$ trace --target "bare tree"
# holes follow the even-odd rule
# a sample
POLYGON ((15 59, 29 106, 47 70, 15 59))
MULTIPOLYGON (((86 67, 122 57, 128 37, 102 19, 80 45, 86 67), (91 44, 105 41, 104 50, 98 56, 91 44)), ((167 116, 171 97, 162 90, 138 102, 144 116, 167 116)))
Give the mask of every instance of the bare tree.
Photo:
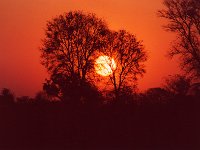
MULTIPOLYGON (((118 98, 122 92, 126 87, 131 86, 135 88, 137 83, 138 75, 143 75, 144 71, 145 73, 144 66, 144 62, 146 61, 147 57, 142 44, 140 41, 137 41, 136 37, 133 35, 124 30, 120 30, 119 32, 115 32, 111 33, 107 41, 107 46, 104 52, 107 55, 111 58, 114 59, 116 64, 116 68, 113 68, 113 66, 109 67, 112 68, 112 73, 109 77, 110 77, 110 81, 113 86, 115 97, 118 98)), ((113 65, 112 63, 109 65, 113 65)))
POLYGON ((46 31, 46 35, 43 41, 43 45, 41 49, 42 54, 41 56, 42 60, 42 64, 46 67, 50 75, 50 79, 46 81, 44 85, 44 89, 50 94, 56 96, 60 99, 66 96, 73 95, 78 97, 81 92, 77 95, 77 91, 85 84, 90 85, 88 81, 89 79, 89 72, 93 66, 94 52, 102 48, 105 43, 104 38, 108 30, 107 26, 104 21, 98 18, 93 14, 85 14, 79 11, 75 11, 64 14, 57 17, 47 23, 46 31))
POLYGON ((200 1, 198 0, 164 0, 165 9, 158 11, 159 16, 168 20, 169 21, 168 25, 165 26, 165 29, 172 32, 177 33, 177 39, 175 43, 169 53, 172 57, 176 55, 180 56, 181 60, 181 68, 185 70, 187 74, 191 75, 196 78, 200 79, 200 1))

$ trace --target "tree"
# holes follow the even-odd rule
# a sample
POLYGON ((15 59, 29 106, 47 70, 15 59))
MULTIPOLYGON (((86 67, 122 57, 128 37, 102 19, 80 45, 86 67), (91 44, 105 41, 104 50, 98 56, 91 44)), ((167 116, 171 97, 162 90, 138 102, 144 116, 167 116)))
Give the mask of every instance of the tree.
POLYGON ((200 97, 200 83, 194 83, 190 85, 190 90, 189 88, 188 94, 194 96, 198 98, 200 97))
POLYGON ((47 93, 43 91, 38 91, 40 92, 37 92, 34 98, 34 102, 38 104, 44 104, 48 103, 52 101, 56 101, 53 99, 48 95, 47 94, 47 93))
POLYGON ((94 58, 94 53, 105 45, 105 40, 106 35, 109 31, 105 22, 98 18, 93 14, 85 14, 79 11, 75 11, 64 14, 57 17, 47 23, 46 35, 43 41, 43 45, 41 49, 42 54, 41 56, 42 60, 42 64, 46 67, 50 75, 50 79, 45 81, 47 82, 44 85, 44 90, 49 94, 57 97, 60 99, 65 99, 70 97, 76 99, 80 99, 83 87, 87 84, 87 86, 91 85, 89 82, 90 78, 89 75, 93 66, 94 58))
POLYGON ((20 96, 22 97, 17 97, 16 100, 17 103, 24 104, 29 104, 33 102, 33 99, 28 96, 20 96))
POLYGON ((164 103, 168 101, 171 97, 171 94, 166 90, 162 88, 158 87, 156 88, 152 88, 148 89, 145 93, 145 97, 147 98, 148 102, 155 103, 164 103))
POLYGON ((198 0, 164 0, 165 9, 158 11, 159 16, 168 20, 169 21, 168 25, 165 26, 165 29, 172 32, 177 33, 177 39, 171 50, 169 51, 169 55, 172 57, 176 55, 180 56, 181 60, 181 66, 186 72, 188 74, 194 77, 195 78, 200 78, 200 1, 198 0))
POLYGON ((3 88, 1 92, 0 99, 0 103, 3 104, 10 104, 14 103, 15 97, 13 93, 11 92, 12 91, 6 88, 3 88))
POLYGON ((110 33, 110 34, 107 41, 107 46, 105 50, 104 49, 104 54, 108 55, 110 58, 114 59, 116 64, 116 69, 111 66, 109 67, 112 68, 112 74, 108 77, 110 77, 110 81, 113 86, 114 91, 116 99, 117 98, 119 98, 121 93, 123 92, 124 94, 124 89, 129 86, 129 87, 132 86, 132 88, 135 88, 137 83, 136 82, 138 78, 138 75, 143 75, 145 71, 144 69, 144 65, 143 63, 147 60, 147 56, 144 50, 144 48, 141 42, 137 40, 135 36, 131 34, 124 30, 120 30, 119 32, 114 32, 110 33))
POLYGON ((168 76, 170 77, 166 78, 164 88, 171 93, 175 95, 179 95, 184 96, 188 93, 190 87, 191 81, 192 80, 182 75, 175 75, 173 76, 168 76))

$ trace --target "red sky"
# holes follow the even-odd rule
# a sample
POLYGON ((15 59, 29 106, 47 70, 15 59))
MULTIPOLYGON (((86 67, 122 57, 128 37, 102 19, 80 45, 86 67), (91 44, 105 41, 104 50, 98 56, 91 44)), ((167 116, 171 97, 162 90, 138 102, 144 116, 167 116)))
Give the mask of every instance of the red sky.
POLYGON ((162 0, 0 0, 0 88, 6 87, 11 89, 18 96, 26 95, 30 96, 34 96, 36 92, 42 89, 42 84, 47 76, 46 70, 40 63, 40 55, 39 48, 41 45, 41 40, 44 35, 44 32, 46 21, 58 15, 71 10, 82 10, 85 12, 92 12, 97 14, 97 16, 106 20, 110 28, 114 30, 124 29, 136 35, 140 41, 142 40, 149 55, 149 59, 146 63, 146 73, 143 78, 139 80, 139 89, 144 90, 151 87, 156 87, 162 85, 163 78, 170 74, 174 74, 178 72, 178 65, 177 61, 168 59, 166 55, 171 43, 174 38, 173 34, 165 32, 162 27, 165 21, 156 16, 156 10, 163 8, 162 0))

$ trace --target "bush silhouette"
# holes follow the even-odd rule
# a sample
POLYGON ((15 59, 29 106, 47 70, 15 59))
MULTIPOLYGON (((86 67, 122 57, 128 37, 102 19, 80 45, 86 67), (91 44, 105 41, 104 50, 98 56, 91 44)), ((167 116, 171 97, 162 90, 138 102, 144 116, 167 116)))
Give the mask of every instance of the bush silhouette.
POLYGON ((0 103, 3 104, 10 104, 14 103, 15 98, 13 93, 8 89, 7 88, 3 88, 1 92, 0 99, 0 103))

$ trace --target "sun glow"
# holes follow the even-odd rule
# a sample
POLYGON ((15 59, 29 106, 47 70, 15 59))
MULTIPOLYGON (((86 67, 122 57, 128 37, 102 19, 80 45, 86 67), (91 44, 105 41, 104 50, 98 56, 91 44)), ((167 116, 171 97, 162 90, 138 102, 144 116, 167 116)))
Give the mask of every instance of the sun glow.
POLYGON ((113 72, 116 68, 116 64, 113 58, 103 55, 105 56, 101 56, 96 59, 95 66, 96 73, 103 76, 108 76, 113 73, 113 72))

